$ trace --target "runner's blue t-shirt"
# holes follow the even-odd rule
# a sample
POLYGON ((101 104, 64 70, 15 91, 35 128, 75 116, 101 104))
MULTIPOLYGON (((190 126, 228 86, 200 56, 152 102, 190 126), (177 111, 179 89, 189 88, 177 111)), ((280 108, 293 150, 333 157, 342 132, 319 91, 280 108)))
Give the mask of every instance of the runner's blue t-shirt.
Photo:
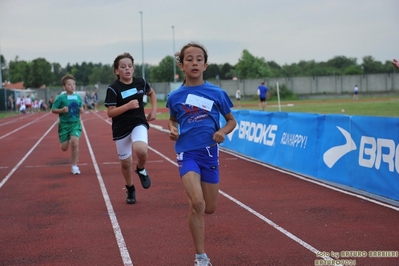
POLYGON ((260 93, 259 96, 261 98, 266 98, 268 90, 268 88, 262 84, 262 85, 259 86, 258 89, 260 93))
POLYGON ((179 126, 179 137, 175 144, 176 153, 207 147, 216 143, 213 139, 213 135, 220 127, 219 122, 220 114, 225 115, 231 113, 231 107, 233 107, 233 103, 225 91, 219 87, 207 82, 198 86, 182 86, 168 95, 166 107, 170 109, 170 115, 176 118, 179 126))

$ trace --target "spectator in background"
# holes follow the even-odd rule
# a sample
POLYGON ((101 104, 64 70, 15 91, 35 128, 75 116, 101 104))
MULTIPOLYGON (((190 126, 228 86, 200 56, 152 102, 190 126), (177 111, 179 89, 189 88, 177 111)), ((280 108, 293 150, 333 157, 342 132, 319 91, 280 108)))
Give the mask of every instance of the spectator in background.
POLYGON ((399 68, 399 61, 397 59, 393 59, 392 63, 398 70, 399 68))
POLYGON ((92 98, 94 107, 94 111, 97 112, 98 100, 98 90, 97 88, 95 89, 94 90, 92 94, 92 98))
POLYGON ((43 99, 40 99, 39 102, 39 110, 47 111, 48 106, 46 105, 43 99))
POLYGON ((353 100, 358 100, 358 96, 359 92, 358 85, 355 85, 353 93, 353 100))
POLYGON ((36 99, 35 99, 32 104, 32 113, 35 113, 40 111, 39 108, 39 101, 36 99))
POLYGON ((51 111, 54 102, 54 98, 52 95, 49 100, 49 106, 48 106, 51 111))
POLYGON ((268 89, 264 84, 264 81, 262 81, 260 86, 258 87, 257 94, 259 97, 259 105, 260 111, 264 111, 265 109, 267 97, 268 89))
POLYGON ((23 102, 22 100, 19 108, 19 112, 25 114, 26 112, 26 106, 24 100, 23 102))
POLYGON ((29 113, 32 111, 32 102, 31 95, 29 94, 25 97, 24 98, 24 103, 26 107, 26 112, 29 113))
POLYGON ((14 99, 12 94, 10 95, 9 95, 7 104, 8 110, 12 112, 14 109, 14 99))
POLYGON ((19 93, 16 100, 16 112, 19 112, 22 100, 21 96, 20 95, 19 93))
POLYGON ((30 96, 32 104, 33 104, 33 103, 37 98, 37 97, 35 93, 31 93, 30 96))
POLYGON ((90 99, 89 92, 87 89, 84 96, 84 105, 85 113, 89 113, 89 103, 90 99))
POLYGON ((237 103, 237 107, 241 107, 240 102, 241 97, 241 93, 239 88, 237 88, 235 96, 236 98, 237 103))

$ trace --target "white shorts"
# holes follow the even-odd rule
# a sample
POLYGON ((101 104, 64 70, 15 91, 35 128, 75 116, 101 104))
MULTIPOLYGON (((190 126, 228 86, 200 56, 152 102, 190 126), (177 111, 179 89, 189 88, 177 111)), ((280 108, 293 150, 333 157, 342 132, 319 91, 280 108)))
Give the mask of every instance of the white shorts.
POLYGON ((122 139, 118 140, 115 141, 119 159, 122 160, 126 159, 132 155, 132 144, 137 141, 141 141, 146 143, 147 145, 148 143, 148 132, 147 128, 143 125, 140 125, 135 127, 129 135, 122 139))

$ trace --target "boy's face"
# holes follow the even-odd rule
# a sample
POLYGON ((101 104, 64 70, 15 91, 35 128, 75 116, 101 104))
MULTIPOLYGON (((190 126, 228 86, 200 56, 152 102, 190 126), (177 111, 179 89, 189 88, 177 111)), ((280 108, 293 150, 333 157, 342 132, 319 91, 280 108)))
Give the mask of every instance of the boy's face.
POLYGON ((63 87, 65 90, 67 94, 73 94, 75 91, 76 85, 74 80, 72 79, 68 79, 67 81, 66 79, 65 85, 63 87))
POLYGON ((119 62, 118 69, 115 69, 115 74, 119 76, 121 78, 119 79, 126 80, 124 81, 130 80, 133 78, 134 70, 134 66, 132 61, 128 58, 122 58, 119 62))

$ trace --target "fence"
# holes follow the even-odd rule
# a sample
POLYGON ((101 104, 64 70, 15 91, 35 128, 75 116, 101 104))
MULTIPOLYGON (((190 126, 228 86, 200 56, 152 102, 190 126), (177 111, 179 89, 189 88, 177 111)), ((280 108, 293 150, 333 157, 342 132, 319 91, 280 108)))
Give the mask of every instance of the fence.
MULTIPOLYGON (((256 79, 234 80, 217 80, 211 82, 221 87, 227 92, 230 97, 234 97, 238 87, 243 98, 249 97, 255 95, 258 87, 262 81, 265 81, 265 85, 269 88, 275 87, 277 82, 282 86, 284 85, 296 95, 326 95, 341 96, 347 94, 352 94, 354 86, 358 85, 360 94, 381 93, 395 93, 399 91, 399 73, 393 73, 389 74, 352 75, 342 76, 328 76, 306 77, 292 77, 276 78, 256 79)), ((38 99, 43 98, 47 104, 51 96, 56 97, 62 91, 61 87, 59 90, 49 89, 21 90, 12 90, 16 97, 19 93, 27 94, 30 93, 37 93, 38 99)), ((169 92, 178 86, 180 83, 161 82, 163 83, 151 83, 152 87, 158 95, 158 99, 165 100, 169 92)), ((5 90, 0 88, 0 110, 6 110, 7 106, 7 99, 10 92, 3 91, 5 90)), ((104 100, 106 95, 106 90, 109 84, 100 84, 98 92, 100 102, 104 100)), ((91 93, 94 89, 93 85, 85 87, 81 86, 76 90, 85 91, 87 90, 91 93)))

